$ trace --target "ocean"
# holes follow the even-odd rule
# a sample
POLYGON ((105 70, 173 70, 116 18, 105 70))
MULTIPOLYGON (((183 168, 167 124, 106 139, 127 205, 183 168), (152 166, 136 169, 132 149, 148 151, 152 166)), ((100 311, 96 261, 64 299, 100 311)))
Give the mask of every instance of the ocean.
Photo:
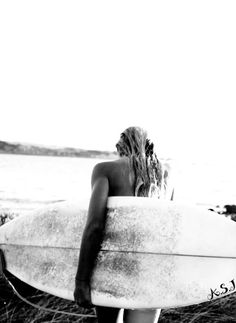
MULTIPOLYGON (((1 212, 9 212, 21 214, 55 201, 64 200, 72 200, 80 198, 89 198, 91 190, 90 186, 90 182, 92 170, 95 164, 103 160, 88 158, 56 157, 42 156, 15 155, 2 154, 0 157, 0 206, 1 212)), ((234 163, 224 162, 205 161, 191 162, 186 160, 179 162, 168 160, 173 169, 172 176, 175 189, 175 200, 202 205, 204 207, 228 204, 236 204, 236 169, 234 163)))

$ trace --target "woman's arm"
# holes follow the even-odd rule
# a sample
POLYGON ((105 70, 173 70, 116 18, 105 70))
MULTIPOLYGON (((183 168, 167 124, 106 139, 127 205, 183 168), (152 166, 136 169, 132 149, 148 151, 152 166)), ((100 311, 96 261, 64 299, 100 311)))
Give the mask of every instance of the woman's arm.
POLYGON ((104 166, 102 163, 96 165, 93 171, 92 178, 92 192, 89 207, 86 225, 83 234, 81 244, 79 260, 76 278, 76 286, 74 294, 75 300, 78 304, 84 307, 88 307, 91 306, 90 289, 90 281, 96 258, 98 254, 102 241, 104 229, 105 228, 107 200, 109 191, 109 182, 104 170, 104 166))

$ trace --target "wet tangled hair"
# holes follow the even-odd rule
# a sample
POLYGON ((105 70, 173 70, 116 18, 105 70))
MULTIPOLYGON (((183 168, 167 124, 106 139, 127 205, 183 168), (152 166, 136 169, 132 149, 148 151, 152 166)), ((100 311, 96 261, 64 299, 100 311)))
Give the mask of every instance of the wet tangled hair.
POLYGON ((135 176, 135 196, 143 196, 147 197, 157 195, 159 198, 160 196, 162 186, 163 176, 162 166, 156 155, 154 151, 154 145, 147 137, 147 133, 144 129, 137 127, 128 127, 125 131, 121 133, 120 139, 116 146, 118 152, 121 157, 124 156, 128 157, 135 176))

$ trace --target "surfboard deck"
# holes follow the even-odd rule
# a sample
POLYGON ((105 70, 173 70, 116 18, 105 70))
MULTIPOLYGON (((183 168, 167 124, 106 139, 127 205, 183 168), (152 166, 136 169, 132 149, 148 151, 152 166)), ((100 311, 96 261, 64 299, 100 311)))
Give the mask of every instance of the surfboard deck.
MULTIPOLYGON (((235 291, 236 277, 236 223, 222 216, 195 206, 179 204, 175 202, 139 197, 109 197, 108 202, 108 208, 106 228, 103 242, 92 278, 92 302, 97 305, 124 308, 165 308, 189 305, 203 302, 218 298, 231 293, 235 291)), ((36 211, 29 215, 22 216, 0 227, 0 247, 4 252, 7 268, 11 273, 27 283, 39 289, 60 297, 73 300, 74 280, 77 268, 80 243, 86 220, 88 202, 79 201, 75 203, 69 202, 62 202, 36 211)))

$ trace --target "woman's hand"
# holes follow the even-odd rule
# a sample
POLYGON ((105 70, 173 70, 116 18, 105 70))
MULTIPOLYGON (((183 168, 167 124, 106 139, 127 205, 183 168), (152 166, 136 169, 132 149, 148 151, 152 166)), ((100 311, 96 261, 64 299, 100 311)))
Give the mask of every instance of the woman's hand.
POLYGON ((92 303, 91 302, 91 297, 90 286, 88 281, 84 281, 76 280, 75 284, 74 297, 75 301, 77 304, 78 305, 85 308, 89 308, 93 307, 92 303))

